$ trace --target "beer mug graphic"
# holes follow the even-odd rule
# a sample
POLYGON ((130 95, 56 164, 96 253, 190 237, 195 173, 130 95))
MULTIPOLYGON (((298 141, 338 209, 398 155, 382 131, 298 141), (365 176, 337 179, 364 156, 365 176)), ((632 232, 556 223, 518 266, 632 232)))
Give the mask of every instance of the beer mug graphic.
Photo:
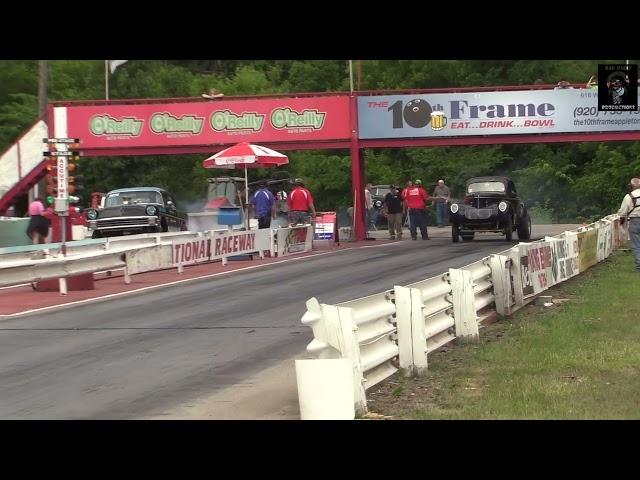
POLYGON ((436 131, 441 130, 447 125, 447 119, 443 111, 433 111, 431 114, 431 128, 436 131))

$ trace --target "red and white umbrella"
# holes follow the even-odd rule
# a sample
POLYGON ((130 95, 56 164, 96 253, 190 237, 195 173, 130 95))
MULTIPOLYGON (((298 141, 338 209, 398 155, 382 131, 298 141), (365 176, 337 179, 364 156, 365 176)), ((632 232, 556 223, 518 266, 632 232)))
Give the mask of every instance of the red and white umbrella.
POLYGON ((271 149, 265 147, 244 142, 228 148, 204 160, 203 164, 204 168, 235 168, 239 167, 250 168, 265 168, 288 164, 288 157, 285 155, 271 149))
POLYGON ((239 168, 244 168, 245 174, 245 200, 248 205, 249 201, 248 194, 248 181, 247 168, 266 168, 275 167, 289 163, 287 156, 283 154, 263 146, 251 144, 244 142, 235 145, 219 152, 203 161, 204 168, 220 168, 224 169, 239 168))

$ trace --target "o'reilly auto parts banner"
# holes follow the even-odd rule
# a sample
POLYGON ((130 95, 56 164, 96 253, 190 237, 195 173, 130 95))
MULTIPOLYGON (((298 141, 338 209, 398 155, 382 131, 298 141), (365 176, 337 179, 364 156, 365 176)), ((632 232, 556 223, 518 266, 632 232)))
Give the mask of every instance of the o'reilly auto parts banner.
POLYGON ((173 103, 144 103, 127 105, 67 106, 66 111, 68 136, 82 139, 82 149, 130 147, 154 147, 182 145, 203 145, 245 142, 282 142, 350 139, 351 132, 349 124, 349 99, 347 95, 341 95, 312 97, 237 99, 173 103))
POLYGON ((560 89, 556 90, 530 90, 499 92, 364 96, 358 97, 359 139, 366 139, 472 136, 555 133, 582 133, 604 131, 627 131, 640 130, 640 111, 598 111, 598 90, 586 89, 560 89))

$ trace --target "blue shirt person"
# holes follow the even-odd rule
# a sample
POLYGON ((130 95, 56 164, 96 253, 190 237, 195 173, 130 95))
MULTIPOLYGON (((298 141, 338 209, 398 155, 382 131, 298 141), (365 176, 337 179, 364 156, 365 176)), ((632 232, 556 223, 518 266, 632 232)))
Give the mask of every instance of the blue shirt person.
POLYGON ((276 217, 275 202, 275 198, 271 191, 266 186, 266 182, 262 181, 259 185, 259 188, 252 196, 249 203, 255 207, 256 216, 258 219, 259 228, 270 228, 271 219, 276 217))

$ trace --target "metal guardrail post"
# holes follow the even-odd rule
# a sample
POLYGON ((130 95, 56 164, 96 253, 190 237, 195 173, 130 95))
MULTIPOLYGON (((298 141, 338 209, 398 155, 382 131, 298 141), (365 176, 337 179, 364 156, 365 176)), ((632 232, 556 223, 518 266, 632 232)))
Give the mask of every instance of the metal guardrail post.
POLYGON ((490 256, 489 264, 491 269, 491 274, 495 299, 496 312, 503 317, 508 316, 511 312, 511 304, 512 294, 510 268, 510 259, 506 256, 495 254, 490 256))
POLYGON ((475 303, 475 298, 471 271, 461 269, 449 269, 450 280, 451 284, 454 313, 456 336, 464 339, 468 341, 473 341, 478 340, 479 336, 475 303))
POLYGON ((523 292, 523 283, 522 272, 520 262, 520 252, 519 245, 516 245, 509 250, 510 266, 511 277, 513 286, 514 302, 517 309, 523 307, 525 304, 523 292))
POLYGON ((340 343, 340 349, 342 358, 349 358, 351 362, 353 378, 354 398, 356 414, 363 415, 367 413, 367 409, 365 389, 365 384, 366 380, 363 375, 363 371, 360 352, 360 347, 356 335, 358 328, 355 324, 353 316, 353 309, 344 307, 332 307, 335 311, 338 320, 339 334, 337 337, 340 343))
MULTIPOLYGON (((399 364, 403 375, 407 377, 415 375, 416 359, 414 359, 414 350, 413 339, 417 334, 413 326, 413 314, 414 306, 413 297, 418 290, 400 286, 395 286, 396 322, 398 338, 399 356, 399 364)), ((423 350, 426 349, 426 339, 425 341, 423 350)))
POLYGON ((428 366, 427 353, 427 329, 425 325, 425 307, 421 289, 397 286, 393 288, 396 295, 396 303, 397 311, 400 366, 404 371, 405 376, 410 375, 418 377, 426 375, 428 366))

